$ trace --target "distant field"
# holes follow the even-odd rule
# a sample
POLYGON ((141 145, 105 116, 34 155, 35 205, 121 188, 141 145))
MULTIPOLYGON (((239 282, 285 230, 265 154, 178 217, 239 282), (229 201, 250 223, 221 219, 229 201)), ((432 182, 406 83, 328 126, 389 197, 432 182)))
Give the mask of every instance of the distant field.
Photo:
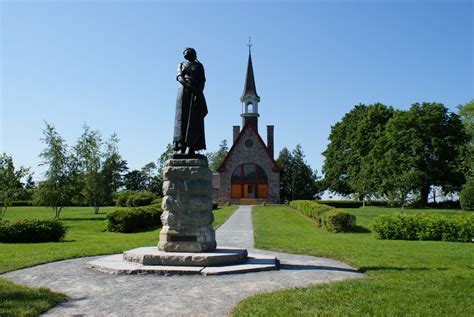
MULTIPOLYGON (((474 244, 431 241, 402 241, 376 240, 369 231, 368 224, 376 215, 400 212, 395 208, 370 207, 346 210, 356 215, 360 233, 333 234, 315 226, 308 218, 286 206, 254 207, 253 216, 256 248, 339 259, 355 267, 367 275, 365 279, 333 283, 264 294, 249 298, 241 302, 232 313, 236 316, 287 316, 292 315, 315 316, 474 316, 474 244)), ((468 215, 469 212, 445 210, 425 210, 407 210, 406 213, 425 212, 452 215, 468 215)))
MULTIPOLYGON (((12 244, 0 243, 0 273, 6 272, 39 264, 73 258, 106 254, 120 253, 126 250, 142 246, 152 246, 158 243, 160 228, 152 231, 125 234, 108 232, 104 231, 106 224, 106 214, 117 207, 101 207, 99 215, 94 215, 91 207, 70 207, 63 210, 60 219, 70 228, 63 242, 53 243, 23 244, 12 244)), ((64 295, 53 293, 47 290, 36 290, 16 285, 0 279, 0 316, 9 315, 35 315, 48 309, 64 299, 64 295)), ((53 218, 52 208, 40 207, 10 207, 7 212, 5 220, 24 219, 28 218, 49 219, 53 218)), ((231 215, 237 206, 226 206, 214 211, 215 219, 213 226, 217 227, 231 215)))

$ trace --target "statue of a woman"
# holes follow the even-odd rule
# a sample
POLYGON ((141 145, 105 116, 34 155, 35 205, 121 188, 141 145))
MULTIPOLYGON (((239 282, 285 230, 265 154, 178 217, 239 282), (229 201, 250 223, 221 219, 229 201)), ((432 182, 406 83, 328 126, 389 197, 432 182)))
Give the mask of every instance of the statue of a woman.
POLYGON ((204 67, 197 59, 196 51, 192 48, 185 48, 183 53, 185 60, 178 65, 177 80, 180 84, 176 104, 176 112, 173 145, 175 152, 185 154, 188 147, 188 154, 193 155, 195 151, 206 149, 204 126, 204 117, 208 114, 206 101, 203 92, 205 84, 205 78, 204 67))

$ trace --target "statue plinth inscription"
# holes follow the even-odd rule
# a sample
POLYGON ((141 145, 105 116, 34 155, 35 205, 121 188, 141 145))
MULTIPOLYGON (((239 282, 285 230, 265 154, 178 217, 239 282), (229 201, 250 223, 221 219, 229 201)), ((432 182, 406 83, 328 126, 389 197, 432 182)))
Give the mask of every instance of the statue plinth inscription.
POLYGON ((161 219, 163 224, 158 245, 159 250, 169 252, 204 252, 216 249, 215 231, 212 226, 214 218, 212 211, 212 174, 208 167, 207 157, 200 155, 192 155, 174 154, 167 161, 163 170, 163 200, 162 204, 163 212, 161 219))

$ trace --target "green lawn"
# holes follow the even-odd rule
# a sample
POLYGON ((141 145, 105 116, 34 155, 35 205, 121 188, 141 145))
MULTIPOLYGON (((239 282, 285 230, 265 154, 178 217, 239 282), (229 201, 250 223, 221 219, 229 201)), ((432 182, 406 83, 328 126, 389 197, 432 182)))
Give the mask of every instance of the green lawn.
MULTIPOLYGON (((6 272, 39 264, 78 257, 119 253, 129 249, 144 246, 152 246, 157 244, 160 229, 144 232, 127 234, 119 233, 104 232, 106 213, 116 209, 116 207, 102 207, 98 215, 92 214, 92 208, 80 207, 64 208, 60 218, 70 228, 63 242, 55 243, 21 244, 12 244, 0 243, 0 273, 6 272)), ((18 315, 33 316, 45 311, 65 299, 64 295, 58 294, 42 289, 33 289, 19 286, 0 279, 0 316, 9 315, 18 315)), ((41 207, 10 207, 7 212, 5 219, 10 220, 30 218, 46 219, 54 217, 51 208, 41 207)), ((231 215, 236 208, 235 206, 226 206, 214 211, 215 219, 213 226, 217 227, 231 215)))
MULTIPOLYGON (((368 224, 374 216, 399 211, 395 209, 370 207, 363 209, 347 209, 356 216, 361 233, 333 234, 315 226, 309 219, 288 207, 282 206, 254 207, 253 216, 256 248, 318 256, 338 259, 355 267, 366 274, 366 279, 346 281, 263 294, 243 300, 233 311, 234 316, 264 315, 269 316, 305 315, 320 316, 474 316, 474 245, 470 243, 455 243, 449 242, 376 240, 368 230, 368 224)), ((423 212, 433 212, 445 214, 468 214, 460 211, 423 210, 423 212)), ((408 213, 420 211, 409 209, 408 213)))

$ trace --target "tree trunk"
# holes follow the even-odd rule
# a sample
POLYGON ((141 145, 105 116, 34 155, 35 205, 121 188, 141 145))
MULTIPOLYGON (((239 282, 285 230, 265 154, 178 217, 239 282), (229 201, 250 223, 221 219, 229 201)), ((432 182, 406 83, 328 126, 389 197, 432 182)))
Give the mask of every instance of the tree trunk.
POLYGON ((7 208, 6 206, 2 206, 0 210, 0 220, 2 220, 6 213, 7 209, 7 208))
POLYGON ((428 183, 420 188, 420 197, 419 202, 421 207, 423 207, 427 206, 428 202, 428 199, 431 187, 428 183))
POLYGON ((99 207, 97 203, 94 203, 94 214, 96 214, 96 216, 99 212, 99 207))

